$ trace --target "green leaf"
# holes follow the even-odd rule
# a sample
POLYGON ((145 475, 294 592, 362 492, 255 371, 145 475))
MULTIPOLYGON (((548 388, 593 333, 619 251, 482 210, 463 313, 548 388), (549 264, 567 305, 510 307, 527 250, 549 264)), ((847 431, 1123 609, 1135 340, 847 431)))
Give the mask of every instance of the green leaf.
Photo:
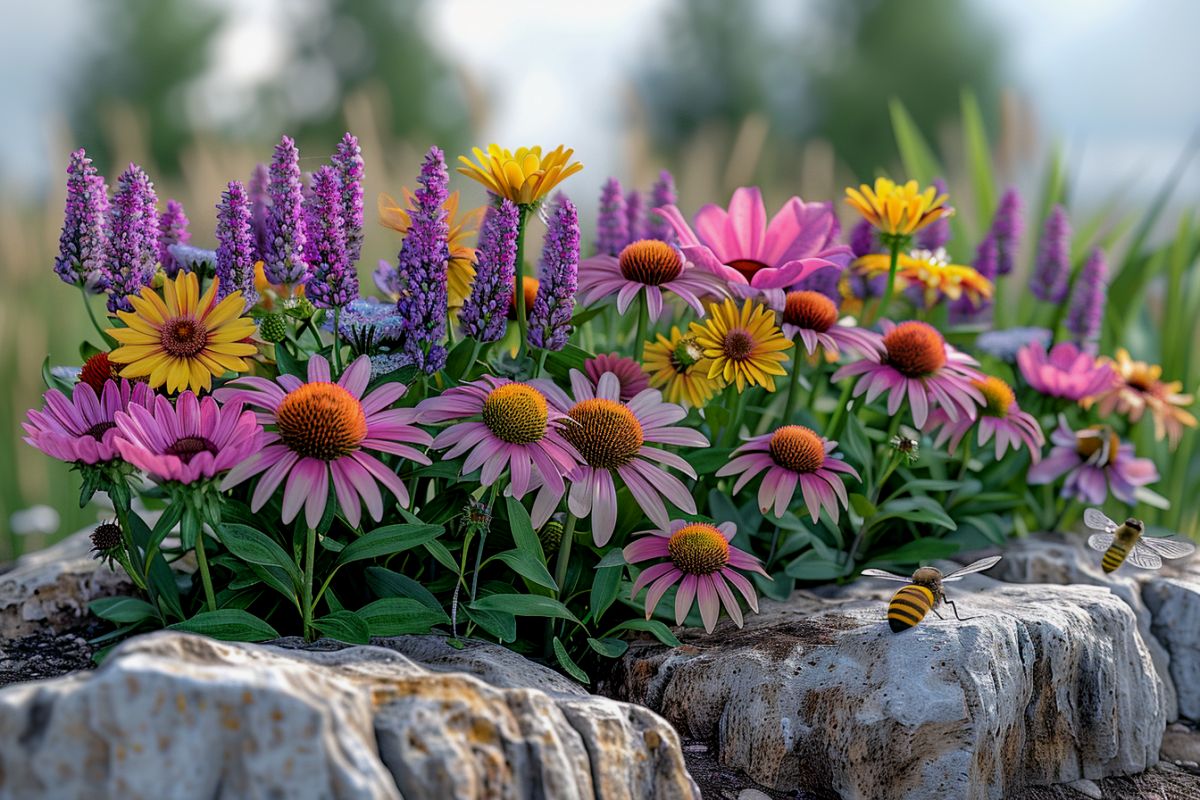
POLYGON ((729 462, 732 450, 728 448, 712 448, 689 453, 687 460, 699 476, 713 473, 729 462))
POLYGON ((976 95, 969 89, 964 89, 961 96, 964 148, 971 176, 971 183, 975 193, 976 214, 978 230, 986 230, 996 209, 996 193, 991 162, 991 151, 988 143, 982 116, 976 95))
POLYGON ((288 350, 284 342, 280 342, 275 345, 275 358, 277 367, 280 373, 292 375, 303 380, 307 380, 307 366, 294 358, 288 350))
POLYGON ((888 519, 896 518, 913 521, 930 523, 953 531, 957 526, 939 503, 928 497, 922 496, 893 499, 887 502, 880 509, 880 513, 871 519, 872 526, 888 519))
POLYGON ((215 611, 202 612, 189 619, 170 625, 170 629, 200 634, 227 641, 259 642, 278 638, 279 634, 274 628, 264 621, 248 612, 238 609, 223 609, 215 611))
POLYGON ((103 351, 96 347, 89 341, 85 340, 80 343, 79 352, 81 360, 86 363, 87 360, 103 351))
POLYGON ((561 351, 548 351, 545 366, 546 371, 556 380, 565 381, 569 379, 569 374, 571 369, 583 371, 585 361, 593 357, 591 353, 575 345, 567 344, 561 351))
POLYGON ((467 617, 501 642, 515 642, 517 633, 516 618, 511 614, 495 611, 486 611, 463 606, 459 608, 465 613, 467 617))
POLYGON ((557 591, 557 585, 543 563, 530 553, 517 549, 499 552, 491 558, 501 560, 521 576, 538 585, 552 590, 557 591))
POLYGON ((271 587, 295 604, 298 603, 297 587, 289 579, 285 571, 278 567, 266 565, 250 564, 250 568, 259 581, 271 587))
POLYGON ((613 632, 625 630, 648 632, 665 645, 672 647, 681 646, 681 642, 665 624, 658 620, 634 619, 622 623, 613 628, 613 632))
POLYGON ((889 552, 877 555, 868 563, 872 565, 909 565, 947 557, 954 554, 960 549, 960 545, 956 543, 934 538, 924 538, 911 541, 889 552))
POLYGON ((527 616, 557 618, 563 619, 579 624, 579 621, 564 604, 552 598, 537 595, 515 594, 493 594, 478 599, 468 607, 472 609, 487 611, 499 611, 518 616, 527 616))
MULTIPOLYGON (((148 583, 156 603, 169 615, 182 620, 186 615, 183 610, 175 575, 160 551, 150 558, 148 574, 148 583)), ((138 513, 130 513, 128 517, 132 537, 137 545, 144 550, 155 535, 138 513)))
POLYGON ((860 472, 867 483, 871 482, 873 463, 872 447, 863 424, 856 414, 851 413, 845 417, 846 423, 839 445, 853 463, 859 467, 860 472))
POLYGON ((564 646, 558 637, 553 637, 553 648, 558 662, 569 675, 579 682, 586 684, 590 683, 590 679, 586 673, 571 659, 564 646))
POLYGON ((417 581, 404 575, 379 566, 370 566, 365 571, 365 576, 368 587, 377 595, 381 597, 403 597, 417 600, 430 609, 441 611, 441 606, 438 600, 430 591, 417 581))
POLYGON ((849 496, 850 505, 857 514, 865 519, 868 519, 877 513, 877 508, 868 498, 861 494, 855 493, 851 493, 849 496))
POLYGON ((368 644, 371 634, 367 622, 354 612, 346 610, 340 610, 312 621, 313 626, 325 636, 344 642, 355 644, 368 644))
POLYGON ((355 561, 393 554, 419 546, 435 539, 444 532, 443 526, 423 524, 403 523, 378 528, 348 544, 338 557, 337 564, 341 565, 355 561))
POLYGON ((506 506, 509 524, 513 538, 518 550, 525 552, 534 557, 542 564, 546 564, 546 558, 539 538, 534 530, 529 514, 520 501, 512 496, 506 498, 506 506))
POLYGON ((470 362, 476 345, 475 340, 465 336, 450 352, 447 356, 444 368, 444 375, 457 377, 466 374, 471 366, 470 362))
POLYGON ((220 526, 220 540, 230 552, 247 563, 280 568, 291 581, 294 587, 299 587, 302 583, 302 576, 294 561, 282 547, 267 535, 246 525, 225 523, 220 526))
POLYGON ((628 642, 620 639, 612 638, 607 638, 599 639, 588 637, 587 641, 589 645, 595 652, 607 658, 618 658, 625 653, 628 648, 628 642))
POLYGON ((460 566, 456 561, 446 546, 434 539, 423 544, 427 552, 444 567, 457 574, 459 572, 460 566))
POLYGON ((784 570, 786 575, 800 580, 817 581, 829 580, 842 576, 846 570, 845 566, 840 562, 825 556, 815 550, 809 550, 789 563, 784 570))
POLYGON ((908 481, 904 485, 904 490, 909 493, 920 492, 928 492, 932 491, 939 492, 952 491, 956 490, 963 485, 960 481, 945 479, 946 480, 932 479, 917 479, 908 481))
POLYGON ((427 633, 433 626, 450 623, 449 617, 440 609, 434 610, 417 600, 399 597, 389 597, 374 601, 359 609, 357 616, 366 623, 372 636, 395 636, 409 634, 427 633))
POLYGON ((92 601, 88 605, 89 610, 97 617, 119 624, 129 624, 136 623, 158 616, 158 611, 153 605, 139 598, 124 596, 97 599, 92 601))
POLYGON ((889 104, 894 134, 904 167, 908 178, 915 179, 923 186, 930 184, 933 179, 945 174, 932 150, 926 142, 918 127, 900 100, 893 98, 889 104))
POLYGON ((596 565, 597 569, 614 566, 623 565, 627 563, 624 557, 622 549, 613 547, 605 554, 596 565))
POLYGON ((598 620, 615 600, 618 594, 624 569, 623 564, 604 567, 598 567, 595 572, 590 592, 590 602, 591 616, 593 620, 598 620))
POLYGON ((50 357, 47 355, 42 364, 41 373, 43 381, 47 388, 52 389, 57 389, 64 393, 70 399, 73 387, 67 382, 53 375, 51 368, 50 357))

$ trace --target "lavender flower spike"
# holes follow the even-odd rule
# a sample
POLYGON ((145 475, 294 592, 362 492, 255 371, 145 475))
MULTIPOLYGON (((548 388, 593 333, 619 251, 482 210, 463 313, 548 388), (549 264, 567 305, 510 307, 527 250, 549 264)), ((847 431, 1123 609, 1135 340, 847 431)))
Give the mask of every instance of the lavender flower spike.
POLYGON ((516 244, 519 222, 519 210, 515 204, 505 198, 498 207, 489 208, 482 226, 476 260, 476 274, 470 293, 459 313, 459 321, 464 334, 484 343, 497 341, 503 337, 506 329, 507 314, 515 278, 516 244))
MULTIPOLYGON (((977 247, 976 254, 972 264, 973 268, 982 276, 991 281, 996 281, 999 259, 999 248, 993 232, 989 231, 977 247)), ((969 321, 991 305, 991 301, 982 299, 978 306, 965 293, 951 304, 951 318, 953 322, 960 322, 969 321)))
POLYGON ((556 201, 549 223, 543 249, 539 274, 539 286, 529 319, 528 343, 533 346, 556 351, 564 348, 572 331, 570 323, 574 307, 580 247, 580 234, 576 206, 567 198, 561 194, 556 201))
POLYGON ((119 310, 130 311, 132 307, 127 298, 152 281, 158 260, 158 221, 156 209, 157 199, 153 186, 146 174, 138 165, 132 163, 120 177, 108 218, 108 235, 104 269, 109 311, 113 313, 119 310))
POLYGON ((273 284, 297 285, 306 282, 309 273, 305 249, 306 242, 303 215, 303 196, 298 159, 299 154, 293 139, 284 135, 276 147, 270 168, 269 192, 271 200, 271 212, 268 217, 266 250, 264 254, 264 269, 267 279, 273 284))
POLYGON ((1096 247, 1075 279, 1071 293, 1064 324, 1074 340, 1079 343, 1092 341, 1098 338, 1105 309, 1107 286, 1108 268, 1103 251, 1096 247))
POLYGON ((643 198, 641 193, 635 190, 630 190, 625 197, 625 203, 627 226, 627 239, 626 244, 645 239, 645 219, 643 198))
POLYGON ((245 188, 240 181, 230 181, 218 207, 216 236, 218 243, 216 254, 215 273, 218 281, 217 296, 218 301, 237 291, 241 291, 245 300, 245 308, 249 309, 258 302, 259 296, 255 286, 255 266, 252 218, 252 207, 245 188))
POLYGON ((400 250, 398 267, 404 285, 396 307, 404 319, 406 337, 404 346, 413 363, 427 374, 433 374, 445 366, 446 352, 442 340, 445 335, 448 312, 447 271, 449 255, 447 213, 443 205, 448 196, 448 175, 443 152, 435 146, 430 148, 424 159, 410 215, 411 225, 400 250))
MULTIPOLYGON (((650 210, 677 204, 677 196, 673 177, 669 171, 662 170, 657 181, 653 185, 651 191, 650 210)), ((675 244, 676 240, 674 229, 666 219, 652 210, 647 216, 645 234, 645 238, 661 240, 670 244, 675 244)))
POLYGON ((876 244, 871 223, 864 219, 859 221, 850 231, 849 245, 855 258, 870 254, 876 251, 876 244))
POLYGON ((625 201, 619 181, 610 177, 603 186, 598 210, 596 250, 599 255, 617 256, 629 241, 628 224, 625 212, 625 201))
POLYGON ((268 234, 268 219, 270 215, 270 201, 269 192, 270 174, 267 166, 261 163, 256 165, 251 175, 248 186, 254 242, 254 261, 265 260, 267 250, 268 234))
POLYGON ((82 147, 71 154, 67 172, 68 178, 63 227, 60 237, 60 250, 54 265, 55 272, 64 282, 78 286, 93 282, 103 268, 105 253, 104 215, 107 209, 107 188, 82 147))
POLYGON ((362 183, 364 171, 364 164, 357 138, 347 131, 339 143, 336 151, 332 158, 332 162, 340 179, 342 210, 345 231, 346 247, 350 265, 354 265, 360 258, 363 239, 363 192, 362 183))
POLYGON ((170 199, 158 220, 159 232, 158 255, 159 262, 168 277, 174 278, 180 269, 187 267, 174 258, 169 247, 178 244, 186 244, 190 241, 189 222, 182 205, 174 199, 170 199))
MULTIPOLYGON (((950 238, 951 234, 949 219, 943 216, 928 225, 917 232, 914 239, 915 248, 933 251, 945 247, 950 238)), ((933 180, 932 184, 936 190, 936 194, 940 196, 947 193, 947 186, 944 180, 938 178, 933 180)))
POLYGON ((1039 246, 1035 268, 1030 283, 1030 291, 1038 299, 1052 303, 1060 303, 1066 298, 1071 271, 1070 262, 1070 251, 1071 229, 1068 217, 1062 206, 1056 205, 1046 220, 1039 246))
POLYGON ((1016 188, 1009 188, 1000 199, 991 230, 996 240, 998 256, 998 275, 1007 275, 1012 272, 1023 229, 1022 204, 1016 188))
POLYGON ((360 296, 357 274, 348 257, 342 188, 338 173, 333 167, 323 166, 311 178, 311 194, 306 205, 306 233, 311 275, 306 286, 306 296, 319 308, 342 308, 360 296))

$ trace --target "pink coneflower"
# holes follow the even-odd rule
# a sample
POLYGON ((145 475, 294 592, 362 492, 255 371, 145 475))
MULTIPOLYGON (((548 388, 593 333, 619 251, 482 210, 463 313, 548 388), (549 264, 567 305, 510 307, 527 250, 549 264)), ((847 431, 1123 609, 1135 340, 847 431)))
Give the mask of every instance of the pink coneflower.
POLYGON ((1115 497, 1130 505, 1136 504, 1135 488, 1157 481, 1159 477, 1156 467, 1150 459, 1135 457, 1133 445, 1121 443, 1116 433, 1107 426, 1093 426, 1077 431, 1072 431, 1064 417, 1060 416, 1059 426, 1051 435, 1052 450, 1043 461, 1029 470, 1026 481, 1032 485, 1051 483, 1065 474, 1066 478, 1061 495, 1067 498, 1073 497, 1088 504, 1103 505, 1110 490, 1115 497))
MULTIPOLYGON (((1041 449, 1045 441, 1043 432, 1033 416, 1021 410, 1009 385, 999 378, 988 376, 981 380, 974 381, 973 385, 983 394, 987 404, 978 410, 978 445, 985 446, 994 436, 996 460, 1000 459, 1008 448, 1019 450, 1022 444, 1029 450, 1033 463, 1037 464, 1041 458, 1041 449)), ((952 421, 942 408, 930 412, 926 430, 930 432, 940 427, 934 446, 940 447, 949 439, 949 452, 953 454, 966 434, 975 426, 975 421, 965 417, 952 421)))
POLYGON ((579 266, 578 289, 582 303, 590 304, 616 294, 618 311, 623 314, 640 292, 645 295, 651 321, 657 320, 663 309, 663 292, 670 292, 689 304, 699 316, 704 316, 704 299, 726 297, 728 293, 721 278, 688 262, 679 249, 663 241, 649 239, 636 241, 626 246, 615 256, 602 253, 586 260, 579 266))
POLYGON ((602 375, 595 389, 583 373, 571 369, 570 377, 573 399, 549 380, 533 381, 556 406, 574 421, 563 428, 564 438, 573 446, 585 462, 571 473, 567 509, 578 518, 591 515, 593 538, 598 547, 607 543, 614 532, 617 512, 616 486, 612 474, 618 475, 642 510, 656 524, 666 529, 670 518, 663 501, 664 497, 685 513, 695 514, 695 503, 687 487, 660 465, 671 466, 694 479, 696 471, 681 457, 646 443, 706 447, 709 443, 705 436, 688 428, 671 426, 686 417, 686 409, 663 401, 660 391, 646 388, 627 404, 620 402, 620 380, 610 372, 602 375))
POLYGON ((1077 402, 1105 391, 1112 385, 1114 373, 1110 365, 1098 362, 1094 356, 1070 342, 1063 342, 1056 345, 1047 354, 1044 343, 1035 340, 1019 350, 1016 358, 1022 374, 1031 387, 1043 395, 1061 398, 1077 402))
POLYGON ((809 428, 798 425, 785 425, 768 434, 752 438, 733 452, 731 461, 719 469, 716 475, 720 477, 739 474, 731 492, 736 495, 752 478, 767 469, 759 488, 758 497, 760 510, 765 514, 773 506, 775 517, 781 517, 789 506, 798 485, 812 520, 816 524, 823 507, 836 525, 841 507, 848 507, 848 496, 840 474, 849 474, 856 480, 862 480, 854 468, 832 456, 838 442, 826 440, 809 428))
POLYGON ((540 512, 534 520, 536 526, 543 524, 565 491, 564 477, 579 465, 580 456, 562 436, 562 428, 570 422, 562 412, 549 408, 545 396, 533 386, 485 375, 479 380, 449 389, 439 396, 422 400, 417 409, 421 423, 437 423, 455 419, 471 419, 451 426, 439 434, 432 443, 433 450, 449 448, 443 458, 450 460, 469 452, 462 466, 462 475, 481 469, 480 484, 490 486, 508 469, 511 479, 505 493, 520 499, 531 489, 541 486, 539 497, 545 500, 534 504, 540 512))
POLYGON ((935 328, 923 322, 909 321, 896 324, 884 319, 881 324, 884 330, 881 340, 883 350, 864 353, 863 359, 841 368, 831 377, 834 382, 861 374, 853 393, 855 397, 866 393, 866 401, 870 402, 888 391, 887 412, 894 416, 907 396, 914 423, 919 428, 924 427, 930 410, 936 407, 944 409, 950 420, 974 419, 977 407, 986 404, 983 395, 971 382, 983 377, 974 368, 978 362, 949 345, 935 328))
POLYGON ((337 383, 332 382, 328 361, 316 354, 308 360, 307 382, 283 373, 274 382, 258 377, 239 378, 213 394, 225 404, 241 401, 265 410, 257 416, 260 423, 274 426, 262 438, 259 451, 233 469, 221 484, 225 490, 263 472, 251 500, 252 512, 262 507, 286 477, 281 519, 288 524, 304 505, 307 525, 317 527, 328 501, 330 481, 346 520, 355 528, 361 519, 360 498, 376 522, 382 518, 383 502, 376 480, 395 495, 403 506, 408 504, 408 492, 394 470, 366 451, 394 454, 425 465, 431 460, 410 445, 429 445, 433 438, 415 425, 416 409, 388 409, 407 389, 402 383, 387 383, 363 397, 371 375, 370 357, 360 356, 345 371, 337 383))
POLYGON ((790 198, 769 223, 760 190, 756 187, 743 187, 735 190, 727 210, 715 205, 706 205, 696 215, 693 229, 674 205, 654 209, 669 221, 676 232, 685 258, 721 277, 731 289, 741 295, 768 289, 780 289, 791 286, 821 268, 844 269, 852 255, 848 247, 837 243, 836 220, 828 203, 805 203, 797 197, 790 198))
POLYGON ((633 583, 632 598, 644 587, 649 586, 645 601, 646 619, 650 618, 662 597, 671 586, 679 584, 675 599, 676 624, 682 624, 695 600, 698 605, 706 632, 711 633, 716 624, 722 604, 737 627, 743 627, 743 617, 739 603, 730 588, 730 584, 739 591, 753 611, 758 612, 757 595, 750 581, 736 570, 748 570, 767 575, 755 557, 729 544, 736 531, 734 523, 726 522, 718 525, 676 519, 658 530, 644 531, 623 550, 625 560, 630 564, 655 558, 668 559, 642 570, 633 583))
POLYGON ((781 321, 781 327, 785 336, 794 341, 798 339, 808 354, 813 356, 819 347, 823 348, 835 360, 842 348, 852 349, 864 354, 870 352, 882 354, 883 348, 878 336, 867 329, 838 324, 839 313, 837 304, 822 292, 806 291, 788 291, 774 305, 781 321))
POLYGON ((43 394, 45 406, 41 411, 29 410, 23 428, 27 434, 25 441, 50 456, 66 462, 77 462, 91 465, 109 461, 120 456, 114 441, 117 436, 115 415, 133 405, 144 406, 155 396, 147 383, 122 380, 106 380, 100 395, 87 383, 76 384, 69 399, 55 388, 43 394))
POLYGON ((639 393, 649 387, 649 376, 637 361, 614 352, 609 354, 599 354, 584 361, 584 369, 593 386, 597 386, 601 376, 606 372, 611 372, 616 376, 620 384, 620 401, 627 402, 639 393))
POLYGON ((174 405, 163 395, 156 396, 152 406, 131 405, 128 410, 115 414, 118 432, 115 444, 123 459, 160 481, 174 481, 185 484, 212 478, 244 461, 259 449, 263 430, 250 410, 243 411, 241 402, 234 402, 221 409, 211 395, 199 400, 190 390, 181 394, 174 405))

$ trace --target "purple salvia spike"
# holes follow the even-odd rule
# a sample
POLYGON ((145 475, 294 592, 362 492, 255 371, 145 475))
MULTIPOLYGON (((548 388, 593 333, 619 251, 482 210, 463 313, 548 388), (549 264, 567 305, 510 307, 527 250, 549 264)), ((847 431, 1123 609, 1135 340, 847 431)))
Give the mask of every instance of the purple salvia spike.
POLYGON ((119 178, 118 187, 108 214, 107 243, 104 269, 109 312, 130 311, 132 307, 127 298, 152 281, 158 258, 158 221, 156 209, 157 198, 152 184, 144 171, 135 164, 131 164, 119 178))
POLYGON ((361 255, 364 219, 362 182, 364 173, 364 163, 357 138, 347 131, 339 143, 336 151, 331 160, 340 180, 341 190, 342 216, 344 221, 346 248, 350 265, 356 264, 361 255))
POLYGON ((267 251, 269 217, 271 208, 269 191, 270 175, 267 165, 261 163, 256 165, 251 175, 248 186, 248 193, 251 211, 251 219, 254 238, 254 257, 256 261, 265 259, 265 255, 267 251))
POLYGON ((626 244, 645 239, 645 219, 643 198, 641 193, 635 190, 630 190, 625 197, 625 208, 627 224, 627 231, 626 244))
POLYGON ((1035 267, 1030 283, 1031 293, 1038 299, 1056 304, 1065 301, 1071 272, 1070 254, 1071 226, 1066 212, 1061 205, 1056 205, 1047 218, 1039 245, 1035 267))
POLYGON ((571 320, 574 307, 580 246, 580 235, 577 209, 565 195, 559 195, 555 202, 548 224, 539 271, 539 287, 529 316, 528 343, 533 346, 556 351, 564 348, 572 331, 571 320))
POLYGON ((273 284, 297 285, 307 281, 309 271, 305 256, 305 236, 303 214, 303 192, 298 161, 299 154, 293 139, 284 135, 276 147, 270 168, 269 192, 271 200, 271 212, 268 218, 264 269, 267 279, 273 284))
MULTIPOLYGON (((945 247, 952 235, 948 218, 943 216, 915 233, 914 242, 916 248, 933 251, 945 247)), ((944 180, 937 178, 932 183, 938 197, 947 193, 947 186, 944 180)))
POLYGON ((245 300, 245 309, 249 309, 258 302, 259 296, 255 286, 255 267, 252 206, 245 188, 240 181, 230 181, 218 206, 216 237, 218 242, 215 271, 218 282, 217 295, 218 301, 237 291, 241 291, 245 300))
POLYGON ((107 188, 82 147, 71 154, 67 172, 68 177, 63 226, 60 237, 60 249, 54 265, 55 272, 64 282, 78 286, 96 283, 102 273, 105 257, 105 237, 104 218, 107 211, 107 188))
POLYGON ((182 205, 174 199, 169 199, 166 204, 166 208, 158 218, 159 232, 159 240, 158 253, 159 262, 167 276, 173 279, 181 267, 186 269, 186 265, 181 264, 171 253, 169 248, 173 245, 180 244, 186 244, 190 241, 189 222, 182 205))
MULTIPOLYGON (((669 171, 662 170, 658 179, 653 185, 651 190, 650 209, 656 209, 676 204, 677 196, 673 177, 669 171)), ((665 218, 652 210, 647 216, 645 238, 661 240, 670 244, 675 244, 676 238, 673 228, 665 218)))
POLYGON ((629 241, 627 219, 625 213, 625 201, 619 181, 610 177, 603 186, 598 210, 596 248, 597 254, 617 256, 629 241))
POLYGON ((431 146, 424 159, 410 216, 411 224, 400 251, 398 267, 403 285, 397 308, 404 320, 406 335, 404 346, 413 363, 427 374, 433 374, 445 365, 446 351, 442 341, 445 335, 448 312, 447 271, 449 255, 447 214, 444 204, 448 196, 448 175, 442 150, 431 146))
MULTIPOLYGON (((981 275, 994 283, 998 273, 999 248, 993 232, 989 232, 978 245, 972 267, 981 275)), ((951 303, 952 320, 956 322, 970 321, 990 306, 990 301, 982 300, 978 306, 965 294, 951 303)))
POLYGON ((481 230, 476 259, 476 276, 472 284, 471 292, 459 313, 459 321, 464 333, 481 342, 493 342, 503 338, 506 328, 507 314, 515 278, 516 244, 519 222, 519 208, 510 201, 504 198, 499 207, 488 208, 481 230))
POLYGON ((1007 275, 1012 272, 1023 229, 1022 202, 1016 188, 1009 188, 1001 198, 993 221, 991 230, 996 239, 998 258, 998 275, 1007 275))
POLYGON ((314 173, 310 182, 311 194, 306 206, 306 231, 311 275, 306 286, 306 296, 319 308, 343 308, 359 296, 357 273, 348 258, 342 187, 338 172, 334 167, 324 166, 314 173))
POLYGON ((1103 251, 1096 247, 1082 267, 1073 285, 1064 323, 1065 328, 1076 342, 1081 343, 1093 341, 1099 337, 1106 303, 1108 268, 1103 251))
POLYGON ((858 222, 851 230, 849 244, 855 258, 859 258, 872 253, 876 251, 876 243, 873 229, 870 223, 865 219, 858 222))

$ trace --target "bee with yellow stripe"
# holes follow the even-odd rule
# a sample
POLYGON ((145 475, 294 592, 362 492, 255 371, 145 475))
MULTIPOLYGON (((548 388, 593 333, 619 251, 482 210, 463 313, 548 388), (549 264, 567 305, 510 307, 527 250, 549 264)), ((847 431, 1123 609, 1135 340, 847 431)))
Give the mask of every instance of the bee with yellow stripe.
POLYGON ((967 621, 958 614, 955 603, 946 598, 942 584, 960 580, 967 575, 988 569, 1000 560, 1002 556, 991 556, 974 562, 947 575, 933 567, 920 567, 909 578, 876 569, 863 570, 862 575, 903 582, 908 584, 896 592, 889 604, 887 618, 892 632, 899 632, 915 627, 931 611, 942 620, 936 608, 943 603, 950 606, 959 621, 967 621))
POLYGON ((1180 558, 1195 552, 1195 546, 1189 542, 1167 538, 1145 536, 1142 520, 1129 518, 1120 526, 1097 509, 1089 508, 1084 511, 1084 521, 1088 528, 1099 531, 1089 537, 1088 544, 1092 549, 1105 552, 1100 565, 1105 573, 1111 573, 1127 561, 1137 567, 1156 570, 1162 566, 1162 558, 1180 558))

